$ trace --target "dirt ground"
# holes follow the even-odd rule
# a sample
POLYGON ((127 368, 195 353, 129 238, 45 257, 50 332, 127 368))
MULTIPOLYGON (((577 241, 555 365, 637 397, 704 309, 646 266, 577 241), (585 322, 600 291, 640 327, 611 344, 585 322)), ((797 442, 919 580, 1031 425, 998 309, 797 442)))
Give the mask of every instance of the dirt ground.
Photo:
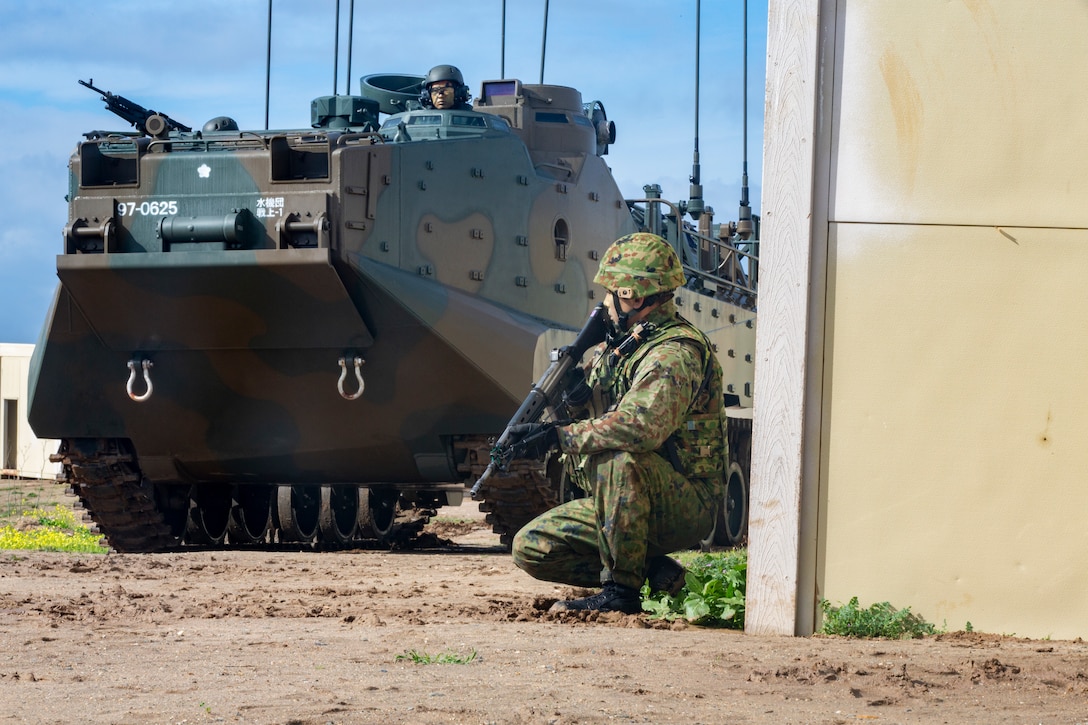
POLYGON ((57 723, 550 723, 919 723, 1088 723, 1088 642, 1025 640, 965 632, 912 641, 863 641, 832 638, 755 637, 731 631, 650 622, 645 616, 546 614, 550 602, 573 593, 569 588, 538 582, 517 571, 470 502, 460 509, 445 509, 429 529, 433 546, 420 550, 324 553, 259 551, 147 555, 81 555, 0 551, 0 722, 57 723), (410 654, 476 656, 468 663, 416 663, 410 654))

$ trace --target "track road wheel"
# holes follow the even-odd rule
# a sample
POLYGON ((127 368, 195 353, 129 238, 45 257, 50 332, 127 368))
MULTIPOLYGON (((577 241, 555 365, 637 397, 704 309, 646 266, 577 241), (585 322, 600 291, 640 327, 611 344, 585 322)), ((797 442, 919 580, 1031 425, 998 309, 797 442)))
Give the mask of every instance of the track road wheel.
POLYGON ((720 521, 721 517, 720 512, 715 512, 713 524, 710 530, 699 542, 699 547, 700 551, 707 552, 718 542, 718 531, 721 525, 720 521))
POLYGON ((359 487, 348 485, 332 485, 326 484, 321 486, 319 524, 321 539, 324 543, 342 545, 350 541, 355 534, 360 503, 359 487))
POLYGON ((360 496, 358 519, 358 534, 363 538, 375 540, 384 543, 390 539, 393 533, 399 495, 397 491, 384 491, 380 489, 364 488, 365 496, 365 503, 360 496))
POLYGON ((320 492, 318 485, 279 485, 277 489, 277 518, 282 541, 286 541, 306 543, 314 541, 319 526, 320 492))
POLYGON ((238 485, 235 490, 228 529, 229 541, 233 544, 249 544, 264 543, 272 523, 272 496, 273 486, 257 485, 238 485))
POLYGON ((723 502, 715 529, 715 542, 723 546, 741 546, 747 536, 749 493, 747 480, 739 463, 731 462, 726 472, 725 489, 723 502))
POLYGON ((217 546, 222 544, 225 538, 230 517, 231 503, 230 487, 222 484, 195 484, 190 495, 190 505, 185 538, 187 543, 208 546, 217 546))
POLYGON ((164 521, 169 529, 169 533, 173 546, 181 543, 185 534, 189 519, 190 499, 189 493, 191 486, 180 484, 171 484, 169 485, 157 485, 154 489, 154 495, 158 510, 162 513, 164 521))

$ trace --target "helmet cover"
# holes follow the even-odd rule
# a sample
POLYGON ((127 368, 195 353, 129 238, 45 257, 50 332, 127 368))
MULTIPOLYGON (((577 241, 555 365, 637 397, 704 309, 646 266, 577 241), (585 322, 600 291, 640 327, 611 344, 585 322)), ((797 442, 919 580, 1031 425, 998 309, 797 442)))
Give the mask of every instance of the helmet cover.
POLYGON ((641 232, 624 236, 615 241, 605 253, 594 281, 625 299, 644 298, 657 293, 672 290, 683 285, 685 281, 681 263, 674 249, 661 237, 653 234, 641 232))

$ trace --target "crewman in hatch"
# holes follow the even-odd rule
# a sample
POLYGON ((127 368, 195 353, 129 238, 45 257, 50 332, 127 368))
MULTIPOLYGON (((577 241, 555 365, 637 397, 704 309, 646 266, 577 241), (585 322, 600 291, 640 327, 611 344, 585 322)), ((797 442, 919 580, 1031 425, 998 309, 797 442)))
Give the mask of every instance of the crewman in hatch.
POLYGON ((472 108, 469 102, 471 95, 468 88, 464 82, 462 73, 457 67, 450 65, 439 65, 432 68, 428 73, 423 83, 419 101, 424 108, 432 108, 440 110, 463 109, 468 110, 472 108))

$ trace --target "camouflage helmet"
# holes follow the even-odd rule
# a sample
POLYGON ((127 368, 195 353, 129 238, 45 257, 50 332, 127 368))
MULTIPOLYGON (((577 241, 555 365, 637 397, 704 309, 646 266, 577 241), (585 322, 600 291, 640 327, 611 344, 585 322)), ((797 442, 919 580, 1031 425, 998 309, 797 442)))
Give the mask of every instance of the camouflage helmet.
POLYGON ((612 244, 604 255, 594 281, 623 298, 644 298, 656 293, 672 290, 683 285, 685 280, 680 260, 672 247, 662 237, 649 233, 635 233, 621 237, 612 244))

